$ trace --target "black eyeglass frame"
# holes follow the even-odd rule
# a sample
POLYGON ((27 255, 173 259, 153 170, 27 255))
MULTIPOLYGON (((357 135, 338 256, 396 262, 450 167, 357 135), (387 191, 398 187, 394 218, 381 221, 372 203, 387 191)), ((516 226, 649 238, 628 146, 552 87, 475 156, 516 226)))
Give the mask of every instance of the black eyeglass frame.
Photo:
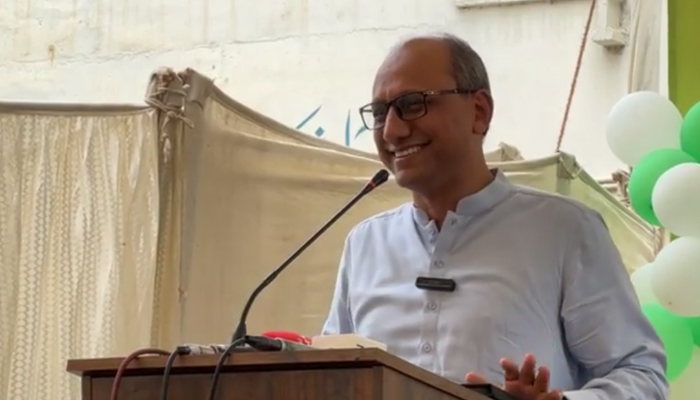
MULTIPOLYGON (((374 130, 383 128, 385 122, 383 120, 380 124, 373 127, 368 123, 365 117, 365 113, 373 114, 372 107, 376 105, 381 105, 386 107, 386 115, 393 108, 400 119, 404 121, 414 121, 428 114, 428 110, 427 97, 454 94, 473 94, 477 90, 456 88, 454 89, 433 90, 409 92, 402 94, 387 102, 374 102, 366 104, 358 109, 364 126, 367 130, 374 130), (422 113, 406 118, 400 107, 397 106, 396 103, 407 96, 415 95, 417 94, 422 95, 422 101, 423 109, 422 113)), ((374 120, 374 116, 370 117, 374 120)))

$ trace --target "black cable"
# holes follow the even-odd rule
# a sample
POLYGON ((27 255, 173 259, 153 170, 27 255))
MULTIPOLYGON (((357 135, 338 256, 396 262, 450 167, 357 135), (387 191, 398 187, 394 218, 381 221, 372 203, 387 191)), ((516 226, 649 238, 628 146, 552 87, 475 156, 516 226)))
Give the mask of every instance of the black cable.
POLYGON ((215 398, 216 390, 219 378, 221 374, 223 367, 227 360, 229 355, 238 347, 246 344, 247 336, 233 341, 225 350, 220 357, 214 372, 212 376, 212 380, 208 398, 210 400, 214 400, 215 398))
POLYGON ((175 351, 173 351, 167 359, 163 376, 161 389, 160 400, 167 400, 168 393, 169 387, 169 382, 173 365, 178 356, 186 355, 190 354, 191 350, 188 346, 178 346, 175 351))

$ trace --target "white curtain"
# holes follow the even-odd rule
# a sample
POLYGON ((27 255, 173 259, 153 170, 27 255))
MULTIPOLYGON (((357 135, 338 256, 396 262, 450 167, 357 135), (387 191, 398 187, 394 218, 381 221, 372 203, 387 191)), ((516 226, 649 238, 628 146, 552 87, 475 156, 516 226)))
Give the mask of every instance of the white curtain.
POLYGON ((0 400, 75 400, 80 398, 79 379, 65 373, 66 359, 122 355, 151 343, 151 325, 137 321, 151 321, 158 226, 158 174, 157 127, 149 111, 143 108, 116 107, 55 107, 46 110, 36 106, 0 104, 0 400))

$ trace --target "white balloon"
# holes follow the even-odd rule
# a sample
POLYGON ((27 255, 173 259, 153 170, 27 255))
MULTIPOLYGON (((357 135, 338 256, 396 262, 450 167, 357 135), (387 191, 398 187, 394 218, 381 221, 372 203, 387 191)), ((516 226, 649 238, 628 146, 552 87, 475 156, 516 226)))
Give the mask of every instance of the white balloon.
POLYGON ((634 288, 640 304, 659 303, 653 292, 651 284, 651 278, 654 264, 650 263, 637 268, 631 275, 630 278, 634 288))
POLYGON ((700 297, 695 291, 700 285, 700 238, 688 237, 681 237, 674 240, 663 248, 656 257, 651 275, 652 290, 660 305, 675 314, 688 317, 700 316, 700 297))
POLYGON ((624 97, 615 104, 608 116, 606 127, 606 136, 608 145, 611 150, 621 161, 630 166, 634 166, 643 156, 652 151, 664 148, 680 148, 680 129, 682 121, 682 115, 671 101, 655 92, 645 91, 630 93, 624 97))
POLYGON ((690 363, 687 368, 683 371, 682 375, 670 383, 669 400, 696 400, 700 399, 700 347, 694 347, 693 354, 690 363))
POLYGON ((678 236, 689 236, 700 237, 700 193, 700 164, 694 163, 685 163, 674 166, 662 174, 654 186, 652 194, 652 207, 658 219, 665 228, 678 236))

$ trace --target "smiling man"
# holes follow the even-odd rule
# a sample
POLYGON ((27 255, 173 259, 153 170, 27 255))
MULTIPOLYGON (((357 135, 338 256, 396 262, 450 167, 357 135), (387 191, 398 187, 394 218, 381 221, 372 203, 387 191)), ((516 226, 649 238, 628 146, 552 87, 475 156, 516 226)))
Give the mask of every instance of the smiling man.
POLYGON ((523 400, 665 400, 667 391, 665 354, 660 340, 641 312, 625 268, 600 215, 571 199, 511 184, 501 172, 487 168, 482 146, 494 109, 487 72, 480 57, 467 43, 451 35, 420 36, 402 42, 392 49, 375 77, 372 102, 360 109, 365 126, 373 131, 380 159, 394 174, 398 184, 412 193, 413 202, 373 217, 357 225, 347 236, 330 313, 323 329, 324 334, 353 333, 386 343, 390 352, 454 381, 487 382, 502 385, 507 391, 523 400), (434 278, 449 285, 435 286, 417 284, 417 277, 434 278))

